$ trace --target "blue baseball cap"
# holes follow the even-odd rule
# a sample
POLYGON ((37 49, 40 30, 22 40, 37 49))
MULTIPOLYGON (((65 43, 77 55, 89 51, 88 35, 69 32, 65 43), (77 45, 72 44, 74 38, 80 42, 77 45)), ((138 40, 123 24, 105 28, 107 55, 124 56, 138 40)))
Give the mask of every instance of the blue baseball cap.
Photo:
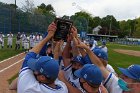
POLYGON ((38 58, 39 59, 30 58, 27 62, 28 67, 32 69, 33 71, 37 71, 42 74, 49 78, 54 79, 56 79, 58 76, 59 70, 59 66, 58 61, 54 60, 52 57, 46 56, 42 56, 38 58))
POLYGON ((108 54, 100 48, 97 48, 93 49, 93 51, 96 56, 105 60, 108 61, 108 54))
MULTIPOLYGON (((94 54, 98 57, 103 59, 107 61, 106 62, 108 61, 108 54, 100 48, 96 48, 98 47, 95 48, 92 50, 94 54)), ((92 64, 92 63, 88 55, 84 56, 86 57, 83 57, 85 64, 92 64)))
POLYGON ((135 65, 132 65, 127 68, 119 68, 120 71, 126 76, 132 79, 140 81, 140 65, 139 65, 133 64, 135 65))
POLYGON ((80 77, 78 78, 82 78, 89 83, 95 85, 93 84, 97 85, 100 85, 103 79, 103 78, 102 74, 100 70, 96 65, 90 64, 85 64, 82 68, 77 70, 74 72, 75 76, 80 77))
POLYGON ((104 41, 106 40, 102 41, 102 45, 106 45, 106 41, 104 41))
POLYGON ((81 64, 84 65, 85 63, 84 62, 84 58, 83 60, 82 56, 76 56, 72 58, 72 62, 76 62, 81 64))

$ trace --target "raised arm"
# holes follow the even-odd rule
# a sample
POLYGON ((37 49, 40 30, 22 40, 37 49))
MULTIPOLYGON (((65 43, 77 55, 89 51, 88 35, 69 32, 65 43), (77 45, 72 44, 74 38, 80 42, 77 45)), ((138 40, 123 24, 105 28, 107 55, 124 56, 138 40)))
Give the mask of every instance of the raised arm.
POLYGON ((79 52, 77 47, 78 43, 76 39, 77 37, 78 39, 77 30, 74 26, 71 28, 71 36, 73 41, 72 52, 73 56, 77 56, 80 55, 80 52, 79 52))
POLYGON ((53 37, 56 30, 56 26, 54 22, 52 22, 48 27, 48 34, 43 40, 39 42, 40 43, 36 45, 36 46, 29 51, 34 52, 37 54, 39 54, 42 48, 46 43, 47 42, 53 37))
POLYGON ((55 60, 59 60, 59 58, 61 50, 62 44, 60 44, 64 41, 61 40, 60 41, 56 41, 54 49, 54 58, 55 60))
POLYGON ((63 62, 65 67, 69 66, 71 63, 70 62, 71 58, 70 60, 71 56, 70 54, 71 48, 71 41, 69 35, 67 41, 65 48, 64 46, 64 49, 62 53, 63 62))
MULTIPOLYGON (((82 57, 85 57, 87 54, 85 50, 86 49, 80 48, 79 49, 80 54, 81 52, 82 57)), ((78 38, 74 38, 77 43, 78 41, 78 45, 80 41, 81 42, 82 41, 78 38)))
POLYGON ((77 47, 85 49, 92 63, 98 66, 100 69, 102 73, 104 78, 107 78, 110 72, 106 69, 98 57, 90 50, 88 46, 86 46, 83 42, 79 42, 79 46, 78 44, 77 47))

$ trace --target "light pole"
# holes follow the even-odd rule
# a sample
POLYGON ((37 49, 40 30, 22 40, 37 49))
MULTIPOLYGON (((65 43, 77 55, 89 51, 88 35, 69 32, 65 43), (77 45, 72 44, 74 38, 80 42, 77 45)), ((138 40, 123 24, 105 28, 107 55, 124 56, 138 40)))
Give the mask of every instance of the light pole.
POLYGON ((16 10, 16 0, 15 1, 15 12, 16 10))
POLYGON ((109 36, 112 29, 112 16, 111 16, 109 29, 109 36))

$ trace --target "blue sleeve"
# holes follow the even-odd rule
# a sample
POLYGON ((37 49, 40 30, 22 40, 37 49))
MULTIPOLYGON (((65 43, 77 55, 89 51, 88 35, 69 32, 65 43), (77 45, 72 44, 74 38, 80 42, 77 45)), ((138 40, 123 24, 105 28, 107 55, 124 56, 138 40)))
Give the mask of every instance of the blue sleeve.
MULTIPOLYGON (((46 43, 41 50, 39 54, 39 55, 44 56, 46 56, 47 44, 48 43, 46 43)), ((46 31, 43 37, 44 39, 46 37, 48 33, 46 31)))
POLYGON ((88 55, 88 54, 84 57, 83 57, 85 64, 92 64, 92 63, 88 55))
POLYGON ((28 52, 30 53, 26 53, 28 54, 26 55, 22 65, 22 68, 21 69, 28 66, 27 63, 27 61, 31 58, 36 58, 37 54, 33 52, 28 52))

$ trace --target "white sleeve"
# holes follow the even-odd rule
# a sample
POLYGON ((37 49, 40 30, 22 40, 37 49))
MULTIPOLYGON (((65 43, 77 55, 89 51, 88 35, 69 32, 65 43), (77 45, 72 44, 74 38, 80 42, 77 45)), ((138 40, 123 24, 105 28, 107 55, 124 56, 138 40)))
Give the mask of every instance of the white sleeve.
POLYGON ((63 89, 65 93, 68 93, 68 89, 64 82, 61 81, 57 79, 55 80, 55 84, 60 85, 63 89))
POLYGON ((114 74, 116 74, 115 70, 113 68, 110 64, 107 64, 106 69, 110 72, 114 74))
POLYGON ((96 40, 95 43, 96 47, 98 44, 96 40))
POLYGON ((35 78, 33 74, 32 69, 31 71, 28 67, 24 67, 26 68, 23 68, 20 72, 18 80, 18 84, 17 89, 18 89, 18 93, 24 93, 25 91, 26 90, 28 89, 26 88, 30 88, 32 86, 37 86, 38 84, 38 82, 35 78))
POLYGON ((122 93, 122 89, 119 87, 118 82, 118 77, 117 77, 112 73, 110 73, 104 82, 104 85, 107 89, 109 93, 122 93))
POLYGON ((72 71, 72 64, 70 64, 70 65, 64 68, 64 74, 66 79, 68 80, 69 77, 72 71))

